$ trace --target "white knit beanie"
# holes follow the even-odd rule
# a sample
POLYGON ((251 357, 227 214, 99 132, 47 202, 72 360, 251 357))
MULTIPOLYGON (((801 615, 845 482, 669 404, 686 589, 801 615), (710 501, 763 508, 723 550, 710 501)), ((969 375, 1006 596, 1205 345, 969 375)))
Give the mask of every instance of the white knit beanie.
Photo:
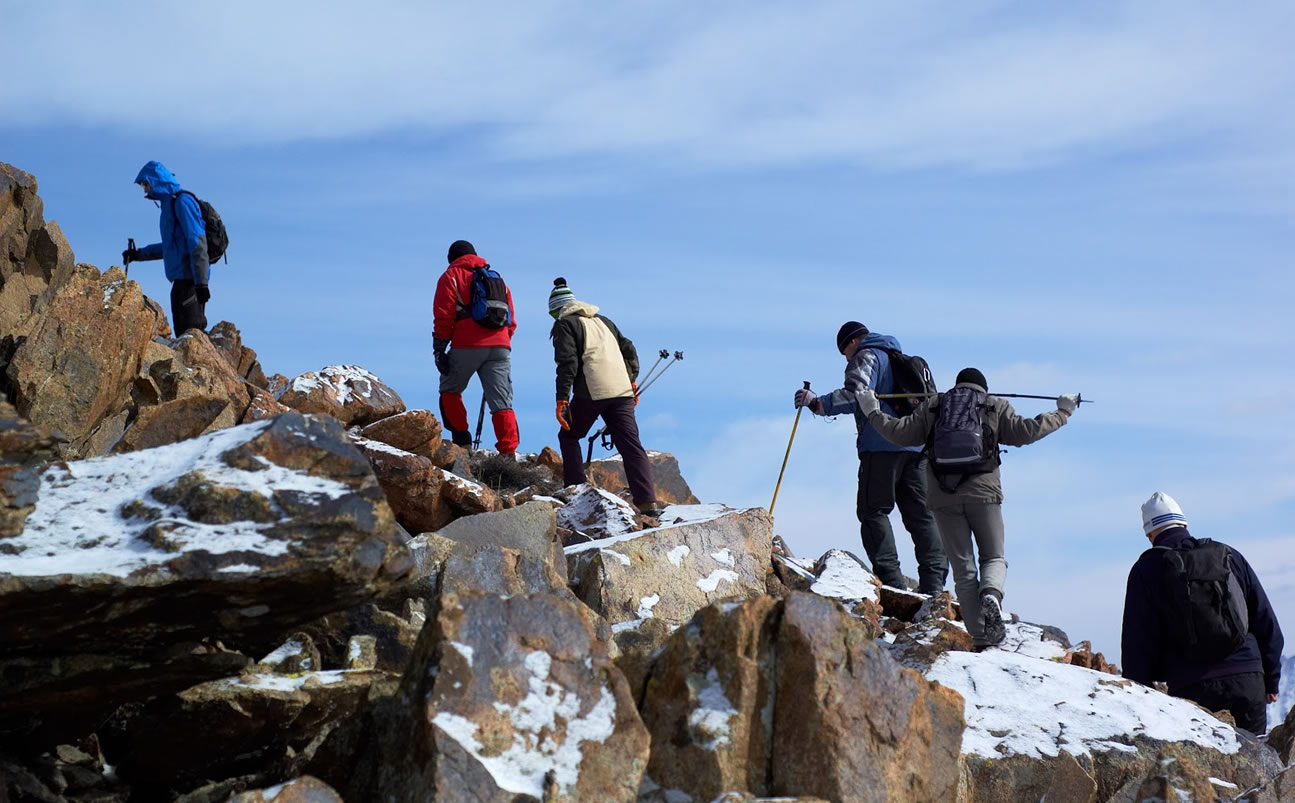
POLYGON ((1149 534, 1153 531, 1172 525, 1185 527, 1188 523, 1177 502, 1170 496, 1162 492, 1155 492, 1141 508, 1143 526, 1145 534, 1149 534))

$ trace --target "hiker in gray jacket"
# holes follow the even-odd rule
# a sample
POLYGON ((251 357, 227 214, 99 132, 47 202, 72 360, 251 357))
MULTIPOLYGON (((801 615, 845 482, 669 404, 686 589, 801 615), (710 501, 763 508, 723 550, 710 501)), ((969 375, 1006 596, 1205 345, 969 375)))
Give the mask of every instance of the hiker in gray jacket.
POLYGON ((954 577, 955 588, 965 624, 978 650, 1001 643, 1006 634, 1001 608, 1007 565, 1004 555, 1004 529, 1001 508, 1003 499, 998 452, 998 445, 1022 446, 1039 440, 1064 425, 1078 405, 1078 395, 1068 393, 1057 398, 1057 410, 1026 419, 1019 416, 1005 399, 987 394, 987 383, 981 371, 969 367, 958 374, 955 388, 927 399, 912 414, 900 419, 885 413, 871 388, 857 393, 857 405, 877 433, 897 445, 915 446, 932 442, 937 427, 944 427, 950 416, 941 416, 943 406, 951 413, 957 408, 980 419, 980 432, 972 433, 981 442, 978 461, 941 467, 939 450, 933 448, 928 462, 928 504, 935 517, 954 577))

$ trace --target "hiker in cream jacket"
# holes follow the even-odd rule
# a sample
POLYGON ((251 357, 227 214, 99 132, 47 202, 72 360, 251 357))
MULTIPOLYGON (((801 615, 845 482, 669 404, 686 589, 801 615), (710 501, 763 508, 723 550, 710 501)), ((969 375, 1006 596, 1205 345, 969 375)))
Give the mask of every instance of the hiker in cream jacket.
POLYGON ((639 364, 635 347, 597 307, 577 300, 563 278, 557 278, 549 300, 549 311, 555 322, 550 334, 554 347, 556 366, 556 415, 560 425, 559 440, 563 462, 564 485, 584 484, 586 478, 580 444, 599 417, 603 419, 614 444, 623 458, 627 480, 635 507, 648 515, 659 513, 648 457, 640 441, 635 413, 639 364))

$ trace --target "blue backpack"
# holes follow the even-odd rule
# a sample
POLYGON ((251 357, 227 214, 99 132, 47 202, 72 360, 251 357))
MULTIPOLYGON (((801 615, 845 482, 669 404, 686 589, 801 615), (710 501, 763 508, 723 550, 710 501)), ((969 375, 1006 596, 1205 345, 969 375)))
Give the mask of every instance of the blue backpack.
POLYGON ((473 277, 470 287, 467 307, 461 307, 457 315, 458 319, 470 318, 479 325, 488 329, 502 329, 513 323, 508 301, 508 287, 499 274, 487 264, 483 267, 473 269, 473 277))

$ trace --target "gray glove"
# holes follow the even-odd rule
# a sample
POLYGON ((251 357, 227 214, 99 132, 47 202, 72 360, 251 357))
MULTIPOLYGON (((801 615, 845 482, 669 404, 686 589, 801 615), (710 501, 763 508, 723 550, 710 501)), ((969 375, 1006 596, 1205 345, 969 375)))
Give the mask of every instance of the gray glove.
POLYGON ((1068 414, 1073 413, 1078 407, 1080 402, 1080 398, 1079 394, 1063 394, 1057 397, 1057 409, 1068 414))
POLYGON ((860 410, 866 418, 875 412, 880 410, 880 402, 875 393, 872 389, 865 389, 856 393, 856 402, 860 410))
POLYGON ((795 408, 808 407, 812 413, 818 414, 821 407, 817 395, 810 390, 806 389, 800 389, 795 392, 794 399, 795 408))

